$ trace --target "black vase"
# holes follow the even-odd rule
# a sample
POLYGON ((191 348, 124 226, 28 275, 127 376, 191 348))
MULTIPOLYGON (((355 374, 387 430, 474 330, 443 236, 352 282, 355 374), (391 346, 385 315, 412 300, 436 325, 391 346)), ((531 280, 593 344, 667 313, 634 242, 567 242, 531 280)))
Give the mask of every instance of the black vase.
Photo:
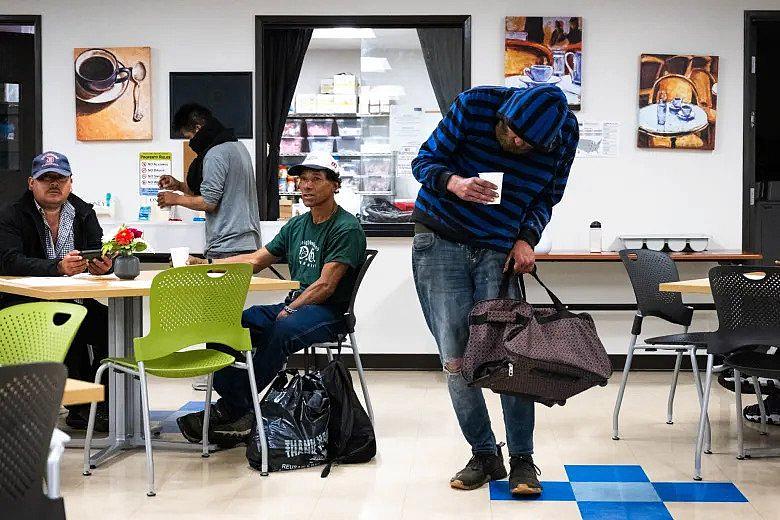
POLYGON ((114 261, 114 273, 119 279, 130 280, 135 279, 140 273, 140 260, 136 257, 132 255, 119 255, 114 261))

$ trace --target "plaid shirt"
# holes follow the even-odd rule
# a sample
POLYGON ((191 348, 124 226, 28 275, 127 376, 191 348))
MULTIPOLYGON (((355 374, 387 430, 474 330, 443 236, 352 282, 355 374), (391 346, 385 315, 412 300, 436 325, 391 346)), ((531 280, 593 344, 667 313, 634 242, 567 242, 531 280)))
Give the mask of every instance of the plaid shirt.
POLYGON ((57 239, 55 244, 52 236, 51 229, 46 218, 43 208, 35 201, 36 206, 48 231, 45 235, 45 240, 47 259, 61 259, 71 251, 75 249, 74 241, 73 226, 75 215, 75 209, 72 204, 68 201, 64 203, 61 209, 59 226, 57 239))

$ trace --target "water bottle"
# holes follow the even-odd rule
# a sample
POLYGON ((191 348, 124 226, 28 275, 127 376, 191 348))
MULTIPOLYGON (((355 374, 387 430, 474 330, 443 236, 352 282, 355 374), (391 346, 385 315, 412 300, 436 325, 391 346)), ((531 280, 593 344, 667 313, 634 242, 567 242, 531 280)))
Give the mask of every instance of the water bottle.
POLYGON ((601 222, 595 221, 590 224, 590 253, 598 253, 602 252, 602 235, 601 222))

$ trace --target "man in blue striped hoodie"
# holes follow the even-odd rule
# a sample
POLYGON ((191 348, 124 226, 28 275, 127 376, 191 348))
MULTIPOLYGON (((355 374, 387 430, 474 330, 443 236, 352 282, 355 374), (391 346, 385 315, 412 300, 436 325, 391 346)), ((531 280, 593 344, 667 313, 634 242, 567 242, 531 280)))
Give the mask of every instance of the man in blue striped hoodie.
MULTIPOLYGON (((447 377, 450 396, 464 437, 472 447, 472 459, 449 482, 454 489, 476 489, 488 481, 507 477, 500 445, 496 443, 481 388, 470 388, 461 374, 462 359, 468 339, 468 315, 476 301, 497 297, 503 272, 512 265, 516 272, 530 272, 535 262, 533 249, 551 217, 552 207, 562 199, 578 140, 578 124, 561 90, 552 85, 532 88, 478 87, 461 94, 412 162, 414 175, 421 184, 414 211, 415 233, 412 258, 416 288, 426 321, 436 340, 447 377), (504 172, 499 204, 489 204, 496 199, 498 186, 478 177, 480 172, 504 172)), ((539 471, 533 461, 534 402, 522 398, 501 395, 510 459, 510 489, 514 495, 540 494, 539 471)), ((510 297, 519 298, 519 288, 512 287, 510 297)))

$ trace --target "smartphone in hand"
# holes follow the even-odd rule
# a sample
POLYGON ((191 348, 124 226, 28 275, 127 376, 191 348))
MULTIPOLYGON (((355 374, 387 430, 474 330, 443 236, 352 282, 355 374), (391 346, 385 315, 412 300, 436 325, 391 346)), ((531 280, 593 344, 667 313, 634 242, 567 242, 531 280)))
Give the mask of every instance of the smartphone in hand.
POLYGON ((100 249, 93 250, 85 250, 80 252, 80 256, 84 259, 88 261, 92 261, 103 257, 102 250, 100 249))

